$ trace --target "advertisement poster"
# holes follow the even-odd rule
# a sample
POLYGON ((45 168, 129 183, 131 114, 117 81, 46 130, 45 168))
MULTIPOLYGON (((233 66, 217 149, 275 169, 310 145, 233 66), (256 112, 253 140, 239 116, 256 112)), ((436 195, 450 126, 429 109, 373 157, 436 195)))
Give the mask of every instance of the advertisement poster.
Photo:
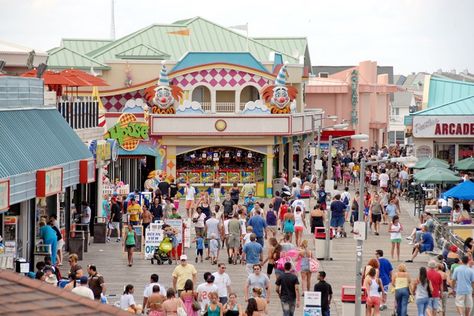
POLYGON ((178 243, 182 243, 183 242, 182 238, 183 234, 183 223, 182 219, 166 219, 165 222, 167 224, 174 228, 177 232, 176 236, 178 243))
POLYGON ((150 259, 152 258, 156 248, 158 248, 160 244, 163 239, 163 232, 161 229, 155 230, 146 229, 145 240, 145 248, 144 255, 145 259, 150 259))

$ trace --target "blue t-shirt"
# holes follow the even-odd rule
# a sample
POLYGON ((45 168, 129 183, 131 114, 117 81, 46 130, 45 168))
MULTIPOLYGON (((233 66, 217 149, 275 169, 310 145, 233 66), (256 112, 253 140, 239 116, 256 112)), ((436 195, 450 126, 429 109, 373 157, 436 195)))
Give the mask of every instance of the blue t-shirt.
POLYGON ((250 213, 254 208, 255 200, 256 202, 255 198, 251 197, 253 198, 245 197, 244 202, 244 206, 245 204, 247 208, 247 212, 250 213))
POLYGON ((396 205, 392 204, 388 204, 386 208, 386 211, 389 217, 394 217, 396 214, 396 205))
POLYGON ((260 261, 260 254, 262 253, 263 249, 263 248, 259 243, 255 242, 250 242, 246 244, 245 244, 243 248, 243 251, 246 255, 246 260, 247 264, 258 264, 260 261))
POLYGON ((453 274, 452 277, 453 280, 456 280, 456 294, 463 295, 471 295, 472 291, 472 282, 474 282, 474 270, 465 265, 460 265, 455 269, 453 274))
POLYGON ((204 239, 201 237, 197 238, 196 239, 196 249, 200 250, 204 249, 204 239))
POLYGON ((342 202, 338 200, 331 202, 330 208, 332 212, 332 217, 343 217, 345 213, 346 205, 342 202))
POLYGON ((422 237, 422 242, 423 248, 433 250, 434 246, 434 243, 432 235, 430 232, 425 232, 424 234, 423 232, 421 239, 422 237))
POLYGON ((267 226, 265 220, 259 215, 253 215, 249 220, 247 224, 247 226, 251 226, 253 229, 253 233, 255 233, 256 237, 260 237, 259 238, 264 236, 264 230, 266 227, 267 226))
POLYGON ((388 285, 391 281, 391 273, 393 269, 391 264, 389 260, 385 258, 380 258, 378 259, 379 263, 379 275, 383 285, 388 285))

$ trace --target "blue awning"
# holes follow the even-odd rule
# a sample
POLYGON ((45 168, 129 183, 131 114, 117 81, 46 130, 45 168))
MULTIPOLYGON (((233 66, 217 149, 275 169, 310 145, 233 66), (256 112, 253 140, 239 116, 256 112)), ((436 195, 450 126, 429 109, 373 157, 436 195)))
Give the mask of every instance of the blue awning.
POLYGON ((87 147, 55 108, 32 108, 30 109, 12 109, 0 111, 0 178, 10 177, 15 175, 38 170, 93 157, 87 147))

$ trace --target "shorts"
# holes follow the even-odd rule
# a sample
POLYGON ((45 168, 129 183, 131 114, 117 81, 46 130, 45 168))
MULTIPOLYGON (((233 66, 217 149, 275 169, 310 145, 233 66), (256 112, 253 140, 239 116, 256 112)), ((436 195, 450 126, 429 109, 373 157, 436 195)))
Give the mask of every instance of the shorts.
POLYGON ((267 268, 267 275, 271 275, 273 271, 274 268, 274 264, 268 263, 267 268))
POLYGON ((331 220, 330 226, 333 227, 342 227, 344 226, 345 220, 344 216, 339 216, 337 217, 332 217, 331 220))
MULTIPOLYGON (((212 239, 208 238, 205 241, 205 248, 209 248, 210 240, 212 239)), ((217 239, 218 245, 218 249, 222 248, 221 247, 221 240, 219 239, 217 239)))
POLYGON ((228 248, 239 248, 240 246, 240 236, 236 235, 229 235, 227 245, 228 248))
POLYGON ((433 250, 431 246, 432 245, 427 245, 421 244, 420 247, 420 253, 426 252, 427 251, 431 251, 433 250))
POLYGON ((372 222, 381 222, 382 215, 380 214, 372 214, 371 216, 372 222))
POLYGON ((463 308, 472 308, 473 304, 472 294, 461 295, 457 294, 455 298, 455 303, 456 307, 463 308))
POLYGON ((305 229, 304 228, 303 226, 295 226, 295 232, 301 232, 305 229))
POLYGON ((371 184, 375 186, 378 184, 378 181, 374 180, 376 181, 371 181, 371 184))
POLYGON ((203 254, 203 249, 198 249, 197 248, 196 253, 197 256, 201 256, 202 258, 203 254))
POLYGON ((114 229, 119 230, 120 228, 120 222, 110 222, 109 225, 110 226, 109 229, 114 229))
POLYGON ((432 310, 434 311, 438 311, 440 308, 440 298, 435 298, 431 297, 428 303, 428 307, 427 308, 432 310))
POLYGON ((126 249, 131 249, 135 247, 135 244, 131 245, 125 245, 126 249))
POLYGON ((395 239, 391 239, 391 242, 394 243, 401 243, 401 238, 397 238, 395 239))
POLYGON ((57 250, 61 250, 62 252, 65 243, 64 240, 65 239, 62 239, 58 241, 57 244, 57 250))
POLYGON ((193 202, 195 201, 191 200, 186 200, 185 204, 185 208, 188 209, 192 208, 193 206, 193 202))
POLYGON ((380 306, 381 300, 382 299, 378 296, 369 296, 366 303, 368 307, 380 306))
POLYGON ((216 250, 211 250, 210 252, 210 256, 213 257, 217 257, 218 252, 217 248, 216 250))

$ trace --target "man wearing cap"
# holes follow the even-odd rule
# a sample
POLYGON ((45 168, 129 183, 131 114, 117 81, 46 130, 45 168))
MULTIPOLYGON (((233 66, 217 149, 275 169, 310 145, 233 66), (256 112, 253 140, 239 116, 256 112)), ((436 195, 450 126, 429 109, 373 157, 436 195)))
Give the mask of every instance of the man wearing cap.
POLYGON ((88 287, 88 280, 87 276, 82 276, 79 280, 79 286, 76 287, 72 289, 72 293, 74 293, 80 296, 88 298, 92 300, 94 300, 94 294, 92 290, 88 287))
POLYGON ((440 308, 441 291, 443 283, 443 279, 437 268, 439 266, 435 260, 430 260, 428 263, 427 279, 431 282, 432 287, 431 296, 428 303, 428 307, 431 311, 431 315, 436 315, 440 308))
POLYGON ((193 284, 196 284, 196 279, 197 271, 192 264, 187 263, 187 255, 180 255, 180 265, 176 266, 172 274, 173 280, 173 288, 180 293, 184 288, 185 282, 189 279, 193 281, 193 284))

